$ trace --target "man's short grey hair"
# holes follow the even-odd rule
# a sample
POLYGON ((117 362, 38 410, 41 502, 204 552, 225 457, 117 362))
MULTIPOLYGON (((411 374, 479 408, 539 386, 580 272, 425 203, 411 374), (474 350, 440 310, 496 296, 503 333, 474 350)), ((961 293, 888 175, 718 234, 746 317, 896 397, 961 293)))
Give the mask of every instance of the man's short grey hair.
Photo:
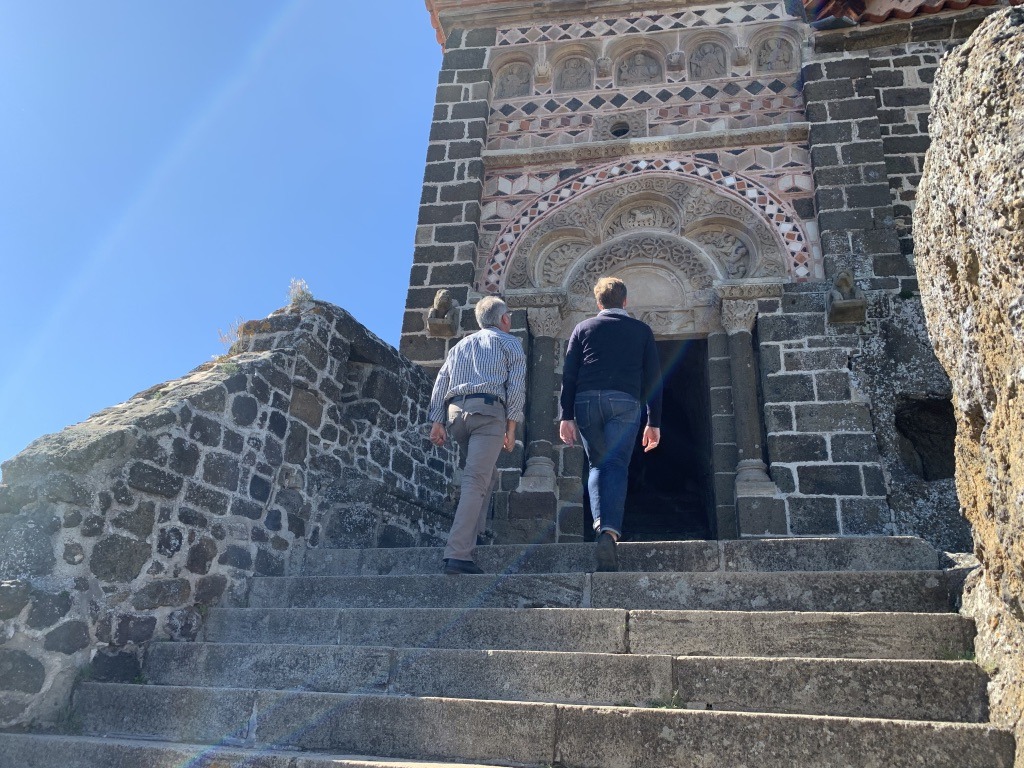
POLYGON ((489 327, 497 327, 501 318, 508 310, 506 303, 500 298, 493 296, 488 296, 479 300, 475 306, 475 313, 476 319, 480 328, 489 327))

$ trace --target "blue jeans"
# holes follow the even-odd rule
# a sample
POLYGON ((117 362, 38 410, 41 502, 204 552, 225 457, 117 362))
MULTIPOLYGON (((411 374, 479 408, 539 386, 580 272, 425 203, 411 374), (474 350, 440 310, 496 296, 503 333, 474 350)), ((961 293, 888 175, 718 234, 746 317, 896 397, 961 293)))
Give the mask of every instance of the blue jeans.
POLYGON ((625 393, 614 390, 593 390, 577 393, 575 401, 575 420, 590 466, 588 482, 591 509, 595 529, 601 531, 609 530, 621 536, 628 479, 628 469, 641 419, 641 406, 638 400, 625 393))

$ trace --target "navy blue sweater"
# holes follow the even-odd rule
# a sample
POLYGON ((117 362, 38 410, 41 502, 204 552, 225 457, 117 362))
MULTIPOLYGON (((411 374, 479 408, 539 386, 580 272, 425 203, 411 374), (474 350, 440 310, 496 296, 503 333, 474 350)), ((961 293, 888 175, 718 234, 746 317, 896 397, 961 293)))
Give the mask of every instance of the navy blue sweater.
POLYGON ((596 390, 614 390, 628 393, 647 405, 647 426, 660 427, 662 406, 660 365, 654 335, 648 325, 625 314, 606 312, 579 323, 570 337, 563 369, 562 388, 560 398, 560 420, 574 420, 574 403, 577 392, 596 390))

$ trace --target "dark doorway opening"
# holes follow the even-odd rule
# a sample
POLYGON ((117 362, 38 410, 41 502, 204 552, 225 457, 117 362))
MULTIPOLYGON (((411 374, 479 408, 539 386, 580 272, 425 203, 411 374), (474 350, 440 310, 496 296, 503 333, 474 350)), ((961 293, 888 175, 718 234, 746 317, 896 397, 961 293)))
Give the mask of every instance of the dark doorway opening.
POLYGON ((653 451, 644 454, 639 435, 630 466, 623 538, 629 540, 709 539, 715 536, 711 524, 713 506, 710 405, 707 374, 708 356, 706 340, 658 341, 658 350, 662 368, 663 392, 662 436, 660 445, 653 451))
MULTIPOLYGON (((646 454, 641 446, 642 430, 638 435, 629 470, 629 481, 623 526, 623 541, 641 541, 711 539, 718 537, 713 522, 714 503, 710 403, 708 379, 708 347, 705 339, 658 341, 663 384, 662 438, 659 447, 646 454)), ((584 471, 585 539, 593 540, 588 496, 584 471)))

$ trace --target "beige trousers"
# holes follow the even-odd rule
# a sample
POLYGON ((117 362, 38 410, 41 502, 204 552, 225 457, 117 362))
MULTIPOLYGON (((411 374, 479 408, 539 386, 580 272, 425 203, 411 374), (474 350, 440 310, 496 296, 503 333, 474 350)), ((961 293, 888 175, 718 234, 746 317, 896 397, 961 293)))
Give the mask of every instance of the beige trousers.
POLYGON ((485 531, 487 510, 497 477, 496 464, 503 445, 507 422, 504 407, 497 403, 487 405, 482 399, 472 399, 448 406, 447 430, 451 438, 458 443, 460 451, 460 464, 463 468, 461 483, 461 495, 443 555, 445 559, 472 560, 476 544, 477 535, 485 531))

